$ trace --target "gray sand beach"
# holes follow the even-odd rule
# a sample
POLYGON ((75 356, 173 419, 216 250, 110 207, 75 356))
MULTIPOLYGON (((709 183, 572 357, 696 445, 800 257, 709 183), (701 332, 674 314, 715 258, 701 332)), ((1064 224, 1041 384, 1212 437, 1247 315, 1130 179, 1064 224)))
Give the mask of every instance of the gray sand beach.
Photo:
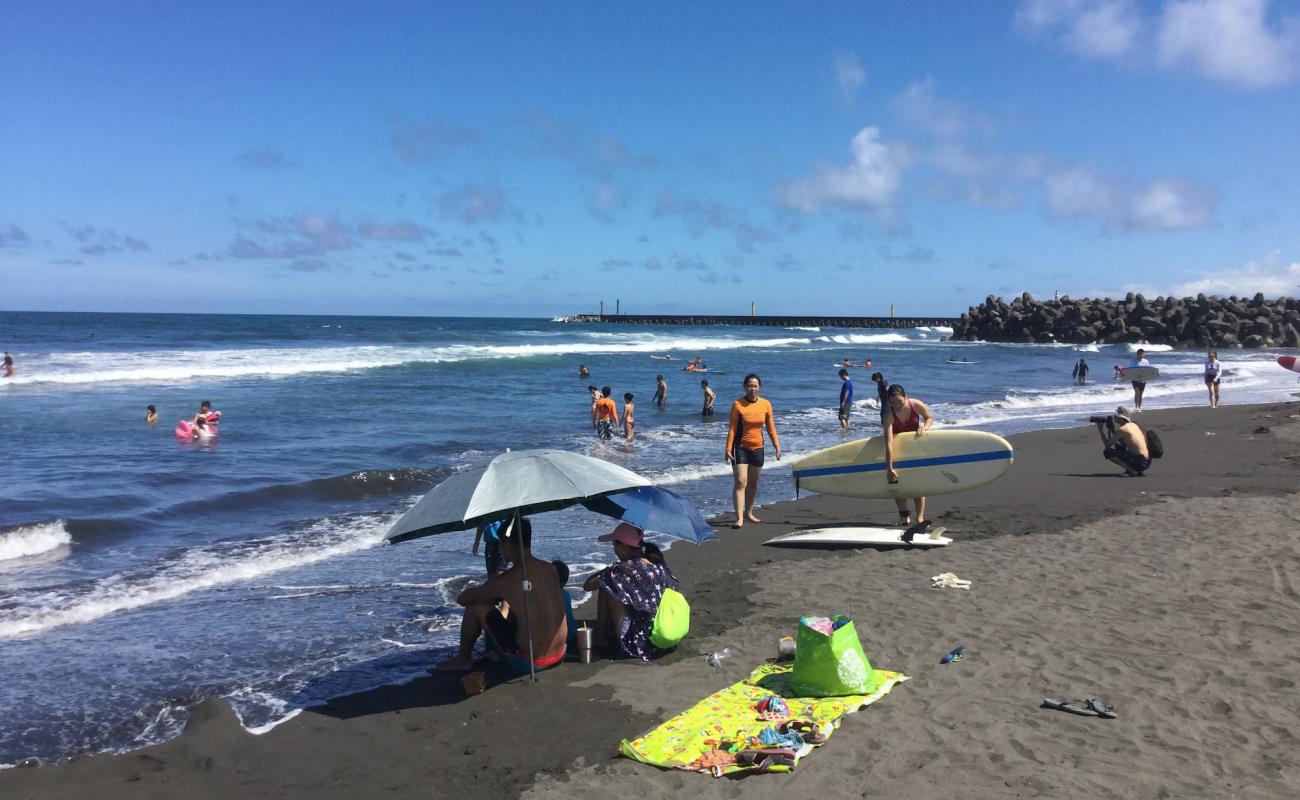
POLYGON ((439 675, 334 701, 303 713, 261 737, 246 734, 222 703, 198 706, 184 736, 144 751, 0 772, 0 798, 320 797, 604 798, 614 796, 786 797, 1120 797, 1291 798, 1300 795, 1300 693, 1300 494, 1300 413, 1294 404, 1146 411, 1137 422, 1159 430, 1168 454, 1142 479, 1117 478, 1091 427, 1016 435, 1017 462, 1007 477, 982 489, 933 499, 930 513, 956 537, 954 546, 927 551, 775 550, 760 542, 794 528, 843 521, 891 522, 893 504, 812 496, 762 509, 765 524, 718 532, 721 542, 672 548, 667 557, 694 606, 694 633, 673 656, 649 665, 615 662, 564 665, 531 685, 516 679, 464 700, 454 679, 439 675), (619 740, 640 734, 764 663, 805 612, 852 615, 872 664, 911 676, 880 702, 845 719, 841 731, 790 774, 724 779, 656 769, 616 756, 619 740), (1043 698, 1103 698, 1119 712, 1113 721, 1039 708, 1043 698), (973 583, 971 590, 931 589, 929 577, 949 570, 973 583), (959 644, 968 649, 962 662, 941 666, 938 658, 959 644), (732 654, 717 669, 703 655, 725 646, 732 654))

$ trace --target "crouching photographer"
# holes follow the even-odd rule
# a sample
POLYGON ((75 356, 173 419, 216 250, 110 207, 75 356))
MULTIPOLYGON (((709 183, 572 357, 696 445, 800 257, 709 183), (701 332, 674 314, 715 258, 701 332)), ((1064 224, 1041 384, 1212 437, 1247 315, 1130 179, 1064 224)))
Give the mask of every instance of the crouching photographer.
POLYGON ((1125 476, 1132 477, 1139 476, 1151 466, 1151 454, 1148 447, 1147 437, 1133 420, 1125 407, 1120 406, 1113 415, 1105 417, 1090 417, 1090 421, 1096 424, 1105 448, 1103 455, 1108 460, 1125 468, 1125 476))

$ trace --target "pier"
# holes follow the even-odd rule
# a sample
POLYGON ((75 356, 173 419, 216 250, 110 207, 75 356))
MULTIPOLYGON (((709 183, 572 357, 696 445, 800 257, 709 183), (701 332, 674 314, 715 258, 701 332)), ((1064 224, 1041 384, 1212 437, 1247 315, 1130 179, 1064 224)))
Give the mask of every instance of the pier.
POLYGON ((748 315, 723 316, 715 315, 686 315, 586 314, 567 317, 562 321, 577 323, 616 323, 646 325, 687 325, 710 326, 726 325, 741 326, 858 328, 896 329, 922 327, 954 327, 959 321, 959 317, 919 316, 897 317, 819 316, 792 316, 748 315))

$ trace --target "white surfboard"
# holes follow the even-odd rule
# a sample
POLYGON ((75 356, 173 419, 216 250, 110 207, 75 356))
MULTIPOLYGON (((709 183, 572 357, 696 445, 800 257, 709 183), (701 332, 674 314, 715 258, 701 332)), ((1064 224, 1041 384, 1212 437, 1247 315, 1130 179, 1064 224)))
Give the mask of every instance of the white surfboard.
POLYGON ((766 540, 765 545, 780 546, 818 547, 827 546, 928 547, 946 546, 954 540, 942 535, 947 528, 939 527, 917 534, 909 541, 903 541, 904 528, 855 527, 834 527, 798 530, 766 540))
POLYGON ((1122 376, 1124 380, 1135 381, 1147 381, 1155 379, 1159 376, 1159 369, 1152 367, 1124 367, 1122 370, 1122 376))
POLYGON ((793 473, 797 491, 803 489, 835 496, 882 499, 940 495, 962 491, 989 483, 1008 472, 1014 457, 1013 447, 1003 438, 991 433, 961 430, 933 430, 919 437, 912 432, 894 436, 894 465, 899 477, 898 483, 888 484, 885 468, 883 435, 857 440, 816 452, 794 462, 793 473))

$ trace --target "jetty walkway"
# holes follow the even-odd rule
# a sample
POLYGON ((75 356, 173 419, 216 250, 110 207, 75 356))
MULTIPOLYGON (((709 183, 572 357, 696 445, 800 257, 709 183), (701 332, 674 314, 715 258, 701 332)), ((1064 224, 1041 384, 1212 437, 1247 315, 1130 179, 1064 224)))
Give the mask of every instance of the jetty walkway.
POLYGON ((687 325, 710 326, 724 325, 786 327, 878 328, 953 327, 961 320, 957 317, 919 316, 903 317, 809 316, 768 316, 741 315, 729 316, 705 315, 684 315, 586 314, 562 318, 556 321, 579 323, 616 323, 646 325, 687 325))

